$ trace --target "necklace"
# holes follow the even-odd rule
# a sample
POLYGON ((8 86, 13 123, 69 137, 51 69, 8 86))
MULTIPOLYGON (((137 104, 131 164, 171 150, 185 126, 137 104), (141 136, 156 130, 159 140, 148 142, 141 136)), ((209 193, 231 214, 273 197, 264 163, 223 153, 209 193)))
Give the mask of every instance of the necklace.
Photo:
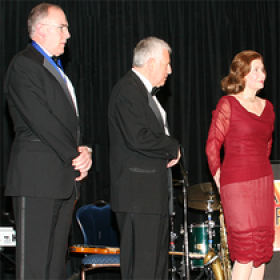
POLYGON ((253 98, 249 97, 242 93, 241 96, 248 101, 252 103, 256 101, 256 96, 253 98))

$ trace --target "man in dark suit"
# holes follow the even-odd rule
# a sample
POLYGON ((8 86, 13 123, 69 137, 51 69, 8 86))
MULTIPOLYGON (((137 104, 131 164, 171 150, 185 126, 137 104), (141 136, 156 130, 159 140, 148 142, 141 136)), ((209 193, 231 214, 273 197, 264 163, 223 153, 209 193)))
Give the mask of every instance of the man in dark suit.
POLYGON ((86 177, 91 166, 91 149, 85 146, 80 146, 79 114, 74 89, 70 81, 61 68, 55 64, 51 57, 63 54, 67 40, 70 36, 66 16, 60 7, 52 4, 39 4, 29 13, 28 24, 29 35, 33 42, 27 48, 15 56, 9 66, 5 80, 5 92, 14 126, 15 134, 10 157, 5 195, 13 197, 13 204, 16 223, 17 242, 16 253, 16 279, 64 279, 65 264, 68 236, 72 218, 72 213, 75 202, 79 195, 79 182, 86 177))
POLYGON ((108 111, 109 115, 110 159, 111 190, 112 208, 116 213, 121 239, 120 247, 121 257, 121 269, 122 279, 168 279, 168 243, 169 239, 168 228, 168 188, 171 183, 170 167, 178 163, 180 156, 179 143, 169 133, 164 110, 159 103, 155 96, 151 94, 153 87, 160 87, 164 85, 167 78, 171 73, 170 58, 171 49, 167 43, 155 37, 148 37, 138 43, 134 50, 133 67, 115 86, 110 99, 108 111))

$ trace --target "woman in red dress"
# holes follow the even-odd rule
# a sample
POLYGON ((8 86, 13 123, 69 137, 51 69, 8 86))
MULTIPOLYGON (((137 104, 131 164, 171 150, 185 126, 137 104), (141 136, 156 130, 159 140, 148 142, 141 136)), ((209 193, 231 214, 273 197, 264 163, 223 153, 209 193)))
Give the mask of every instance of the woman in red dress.
POLYGON ((269 159, 272 143, 272 134, 274 126, 275 115, 272 104, 268 101, 257 96, 258 92, 263 88, 266 75, 262 56, 257 52, 249 50, 237 54, 231 64, 229 75, 221 81, 222 90, 228 94, 220 99, 213 115, 207 141, 206 150, 210 170, 221 196, 228 236, 228 247, 231 258, 234 263, 232 274, 232 280, 261 280, 264 276, 265 264, 272 258, 274 237, 273 182, 272 168, 269 159), (223 145, 224 151, 224 157, 221 164, 220 152, 223 145))

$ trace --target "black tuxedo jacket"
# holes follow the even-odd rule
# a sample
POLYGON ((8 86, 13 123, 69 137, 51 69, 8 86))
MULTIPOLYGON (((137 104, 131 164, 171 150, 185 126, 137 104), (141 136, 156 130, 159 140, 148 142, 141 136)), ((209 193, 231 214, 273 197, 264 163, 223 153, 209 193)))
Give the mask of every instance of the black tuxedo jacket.
POLYGON ((28 45, 26 49, 14 57, 8 69, 5 80, 4 87, 4 91, 7 97, 10 112, 14 126, 15 136, 11 150, 5 194, 11 196, 25 196, 59 198, 68 198, 73 192, 76 174, 72 166, 72 161, 78 154, 77 147, 79 143, 79 121, 72 103, 69 99, 69 93, 65 82, 53 65, 39 52, 32 45, 28 45))
POLYGON ((124 212, 168 214, 168 193, 167 160, 173 159, 177 157, 179 146, 179 142, 172 137, 165 135, 163 126, 149 105, 147 89, 137 75, 131 70, 118 82, 114 88, 110 99, 108 111, 109 123, 110 149, 110 163, 111 197, 112 209, 117 212, 124 212))

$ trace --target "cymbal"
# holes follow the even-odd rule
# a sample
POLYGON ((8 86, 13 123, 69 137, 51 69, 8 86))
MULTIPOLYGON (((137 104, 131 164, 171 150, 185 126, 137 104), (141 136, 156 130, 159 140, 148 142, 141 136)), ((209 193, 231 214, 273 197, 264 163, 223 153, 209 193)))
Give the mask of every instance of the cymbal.
POLYGON ((184 182, 185 181, 181 180, 173 179, 173 186, 182 186, 184 182))
POLYGON ((208 202, 211 202, 211 208, 215 211, 219 210, 220 208, 220 197, 216 187, 212 185, 212 183, 209 182, 205 183, 198 184, 191 186, 187 189, 188 201, 188 207, 193 208, 198 210, 202 210, 206 211, 209 210, 208 207, 208 202))

